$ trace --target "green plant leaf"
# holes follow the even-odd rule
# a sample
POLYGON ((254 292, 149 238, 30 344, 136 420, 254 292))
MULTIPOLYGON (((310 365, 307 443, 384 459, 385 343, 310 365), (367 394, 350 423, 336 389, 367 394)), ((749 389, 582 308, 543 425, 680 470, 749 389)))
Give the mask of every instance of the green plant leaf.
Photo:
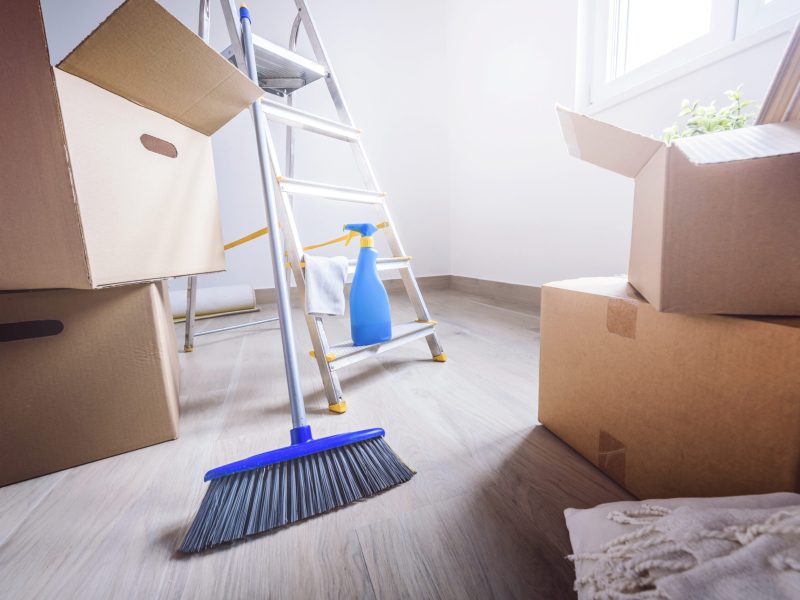
POLYGON ((736 129, 744 127, 756 116, 750 112, 744 112, 745 109, 753 104, 753 100, 741 100, 741 84, 734 89, 725 90, 724 94, 731 103, 718 109, 713 101, 707 105, 701 105, 699 100, 690 101, 686 99, 682 100, 678 117, 685 118, 685 129, 681 129, 677 123, 670 127, 663 130, 663 138, 665 142, 669 143, 682 137, 688 137, 708 133, 736 129))

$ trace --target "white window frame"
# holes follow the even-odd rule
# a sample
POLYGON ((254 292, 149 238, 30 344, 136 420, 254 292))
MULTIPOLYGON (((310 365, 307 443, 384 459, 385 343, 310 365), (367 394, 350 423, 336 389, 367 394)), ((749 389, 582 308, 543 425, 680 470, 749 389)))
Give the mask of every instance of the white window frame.
POLYGON ((616 70, 615 60, 624 53, 624 48, 614 47, 615 33, 610 31, 609 24, 614 16, 612 6, 625 6, 625 0, 579 0, 578 48, 575 104, 579 110, 592 114, 613 106, 673 80, 792 30, 800 17, 800 2, 796 0, 772 0, 767 6, 760 0, 714 0, 712 8, 712 29, 709 33, 610 81, 606 80, 607 73, 616 70))
POLYGON ((796 0, 773 0, 767 5, 758 0, 739 0, 736 34, 737 39, 753 34, 766 27, 787 19, 797 18, 798 9, 796 0))

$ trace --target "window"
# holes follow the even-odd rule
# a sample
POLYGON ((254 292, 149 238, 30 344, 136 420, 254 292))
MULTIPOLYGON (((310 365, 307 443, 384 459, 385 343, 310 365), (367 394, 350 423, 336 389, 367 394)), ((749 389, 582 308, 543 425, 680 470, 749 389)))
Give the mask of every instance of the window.
POLYGON ((582 0, 579 39, 583 45, 579 50, 577 103, 584 109, 598 110, 632 96, 791 29, 800 15, 800 0, 582 0))
POLYGON ((800 11, 799 2, 795 0, 739 0, 737 27, 736 33, 737 37, 748 35, 782 20, 793 17, 800 11))

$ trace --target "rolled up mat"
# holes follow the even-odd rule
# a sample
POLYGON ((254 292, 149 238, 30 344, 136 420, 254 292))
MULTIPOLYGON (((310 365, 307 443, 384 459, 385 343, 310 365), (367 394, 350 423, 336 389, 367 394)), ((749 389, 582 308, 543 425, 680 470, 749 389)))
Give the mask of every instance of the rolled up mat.
MULTIPOLYGON (((258 311, 255 292, 252 286, 247 284, 225 286, 203 287, 197 289, 195 314, 197 319, 241 313, 258 311)), ((179 322, 186 319, 186 290, 170 290, 170 298, 174 321, 179 322)))

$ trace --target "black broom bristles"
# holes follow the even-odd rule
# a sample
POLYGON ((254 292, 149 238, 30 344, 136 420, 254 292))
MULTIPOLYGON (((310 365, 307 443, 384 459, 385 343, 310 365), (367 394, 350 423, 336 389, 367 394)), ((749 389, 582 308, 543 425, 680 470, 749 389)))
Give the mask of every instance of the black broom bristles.
POLYGON ((179 549, 182 553, 194 553, 283 526, 324 513, 376 494, 407 481, 416 473, 394 453, 382 436, 305 456, 292 460, 215 479, 211 481, 196 516, 179 549))

